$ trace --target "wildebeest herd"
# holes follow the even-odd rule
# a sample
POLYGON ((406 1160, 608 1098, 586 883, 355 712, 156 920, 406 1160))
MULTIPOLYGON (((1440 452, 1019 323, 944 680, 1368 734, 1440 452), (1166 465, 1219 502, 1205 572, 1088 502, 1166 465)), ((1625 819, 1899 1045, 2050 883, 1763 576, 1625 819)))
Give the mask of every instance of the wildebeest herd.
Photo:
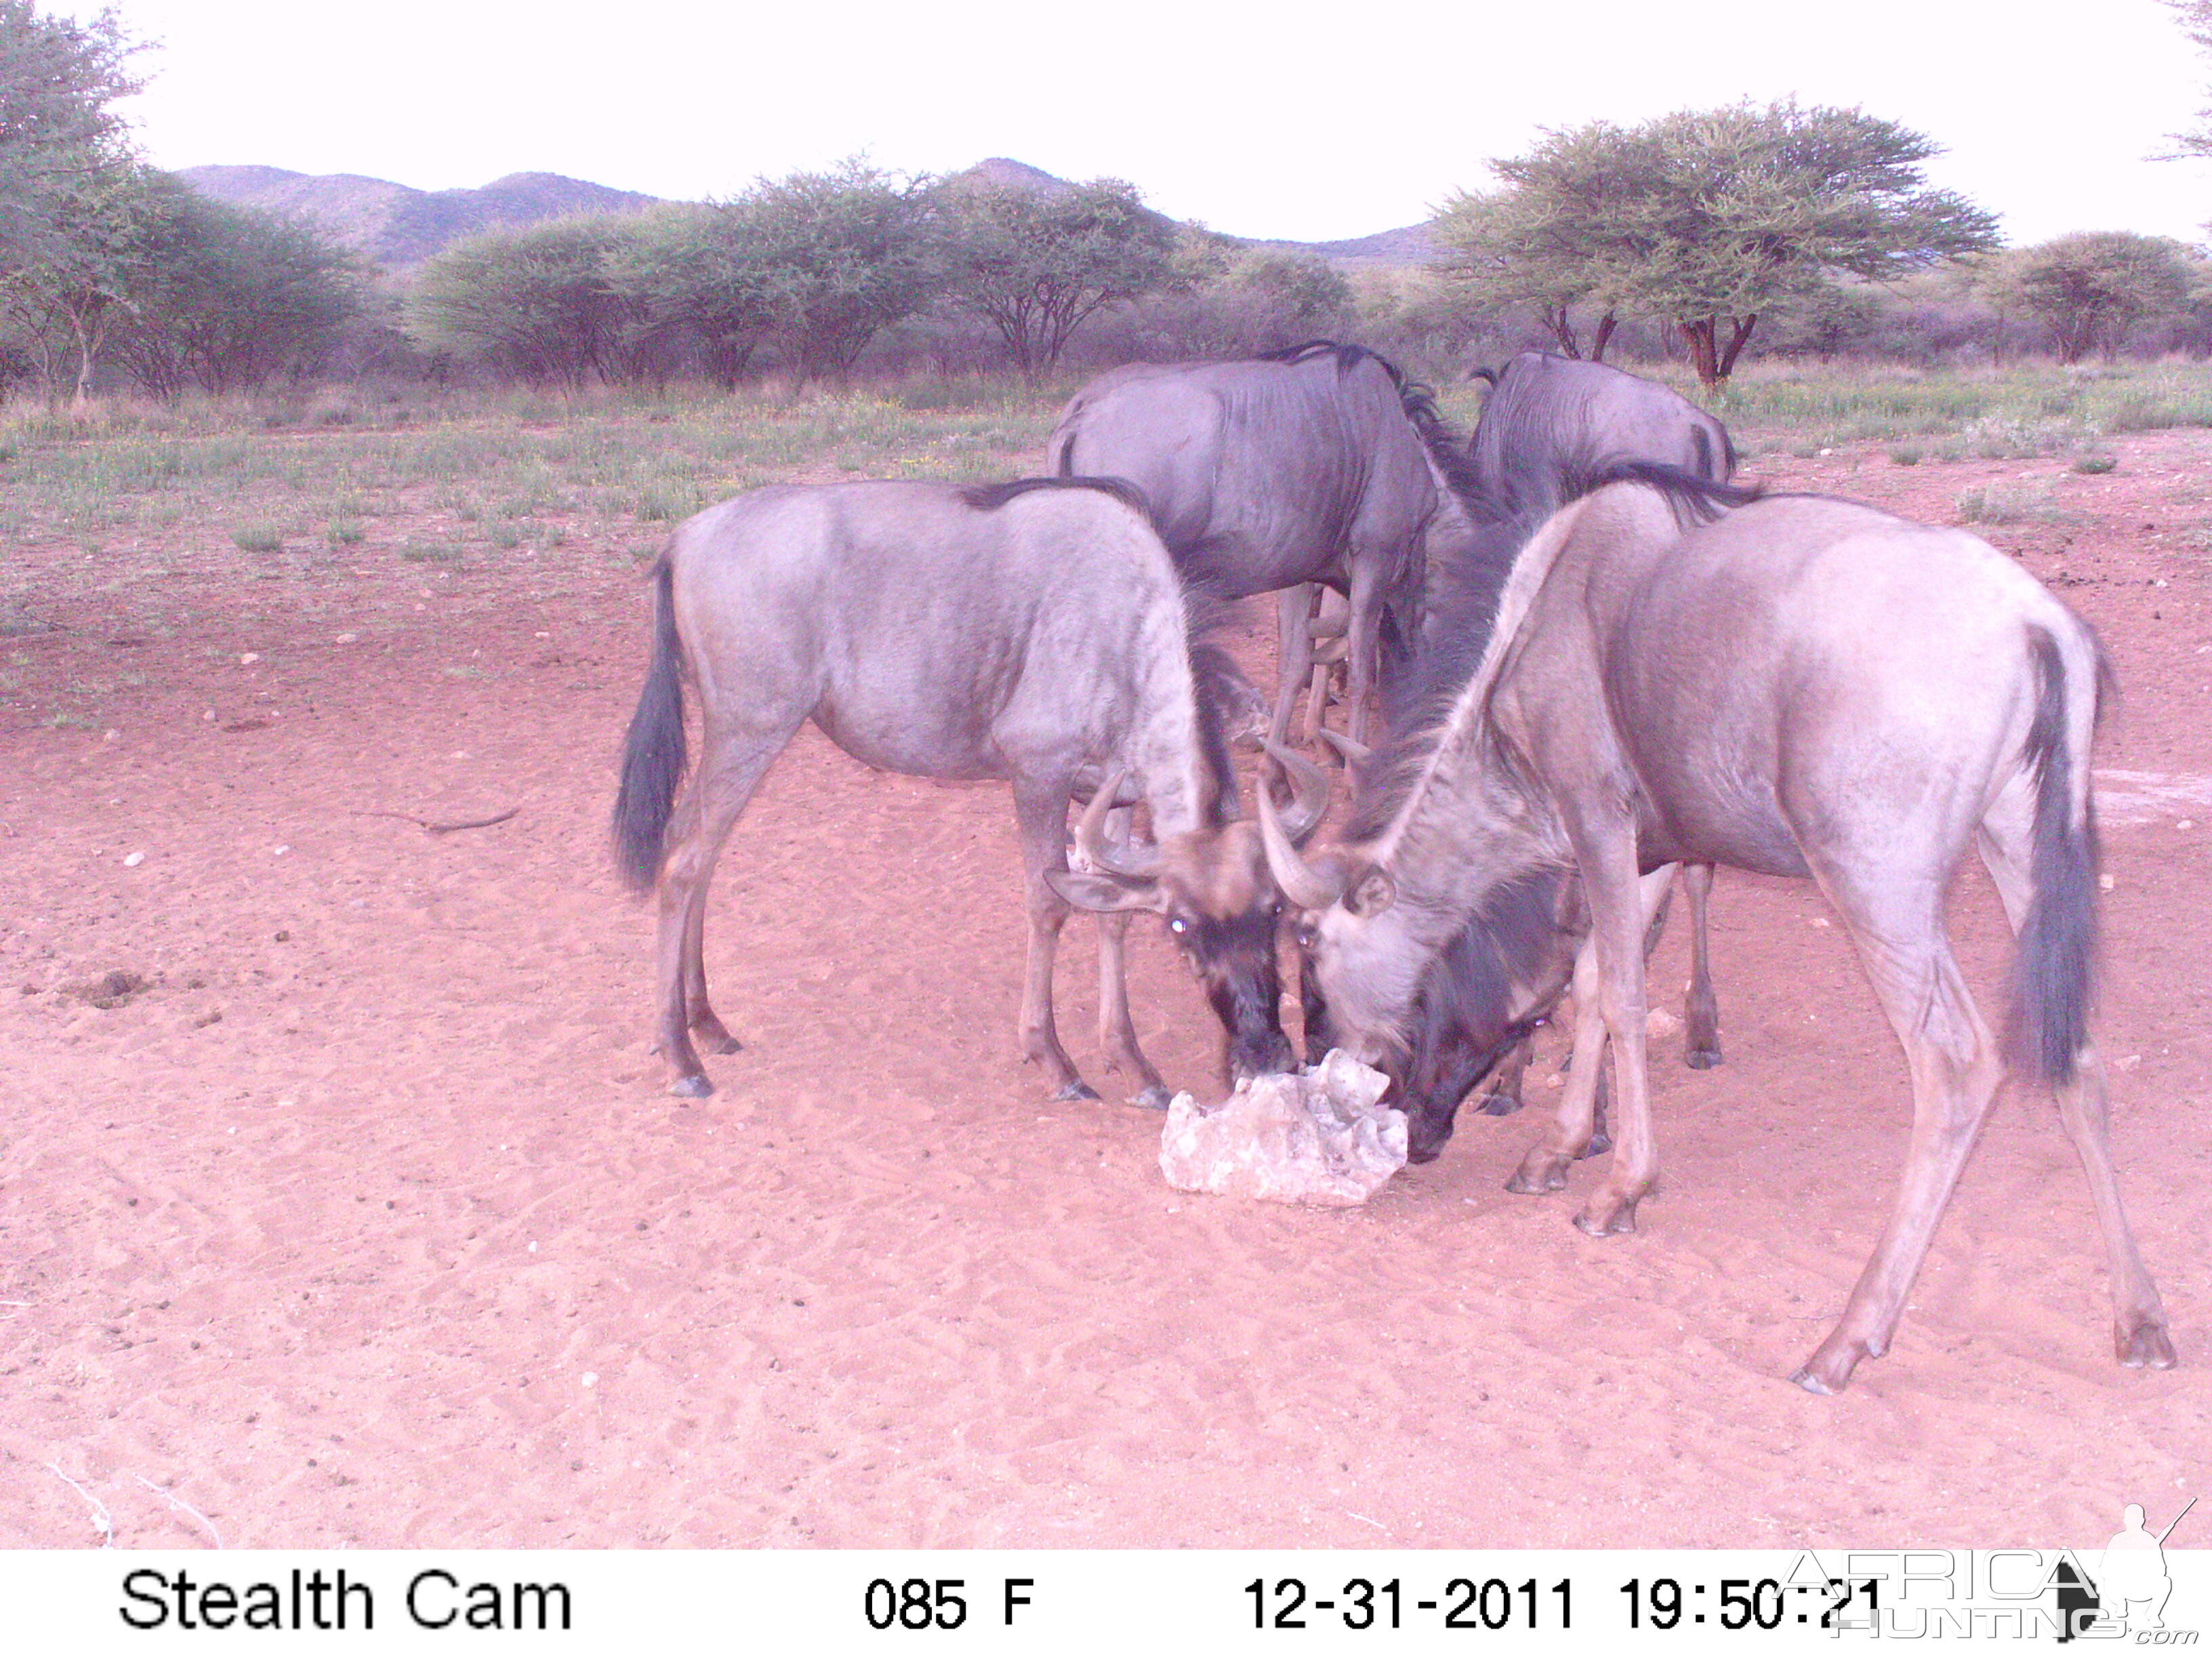
POLYGON ((1205 984, 1238 1079, 1294 1064, 1280 1019, 1278 931, 1295 939, 1308 1060, 1335 1046, 1390 1074, 1416 1162, 1438 1154, 1462 1102, 1503 1068, 1486 1109, 1510 1109, 1530 1034, 1573 991, 1573 1052, 1555 1126, 1507 1183, 1522 1194, 1560 1189, 1573 1162, 1601 1149, 1608 1067, 1616 1135, 1607 1174, 1575 1219, 1593 1236, 1629 1231, 1658 1176, 1647 1078, 1645 957, 1678 870, 1686 872, 1695 936, 1685 1057, 1718 1063, 1717 1017, 1705 955, 1705 899, 1714 865, 1815 881, 1846 927, 1908 1060, 1915 1109, 1902 1191, 1840 1321, 1794 1380, 1827 1394, 1887 1349, 1953 1186, 2006 1076, 2055 1090, 2105 1233, 2122 1364, 2171 1366, 2165 1315, 2121 1207, 2090 1021, 2098 890, 2090 752, 2110 669, 2087 626, 1986 543, 1826 496, 1767 495, 1730 483, 1736 453, 1721 424, 1665 387, 1602 366, 1524 352, 1496 374, 1472 440, 1462 443, 1425 391, 1363 348, 1320 342, 1246 362, 1130 367, 1099 378, 1070 401, 1048 442, 1045 476, 991 486, 884 482, 759 489, 682 525, 656 567, 652 664, 628 738, 613 829, 623 872, 658 897, 657 1039, 678 1095, 711 1093, 700 1054, 739 1046, 708 1000, 702 950, 705 894, 716 854, 772 761, 807 720, 868 765, 923 777, 1008 781, 1023 849, 1030 933, 1019 1041, 1061 1098, 1095 1097, 1060 1043, 1052 1012, 1054 949, 1072 907, 1100 914, 1102 1045, 1154 1107, 1167 1091, 1137 1044, 1121 966, 1128 912, 1157 911, 1205 984), (1329 773, 1284 743, 1310 672, 1314 589, 1344 594, 1351 817, 1324 844, 1329 773), (1280 591, 1281 669, 1253 819, 1243 816, 1231 749, 1255 698, 1207 633, 1221 600, 1280 591), (1971 844, 1981 853, 2018 940, 2009 1012, 2000 1036, 1971 996, 1944 933, 1943 895, 1971 844), (684 681, 700 702, 696 761, 685 740, 684 681), (1376 703, 1385 739, 1361 742, 1376 703))

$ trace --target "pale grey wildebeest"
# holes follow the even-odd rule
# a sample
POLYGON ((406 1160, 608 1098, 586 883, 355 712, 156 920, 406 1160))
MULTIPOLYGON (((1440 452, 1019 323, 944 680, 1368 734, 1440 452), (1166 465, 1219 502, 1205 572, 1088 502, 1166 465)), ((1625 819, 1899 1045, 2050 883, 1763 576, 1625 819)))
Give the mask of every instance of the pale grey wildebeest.
MULTIPOLYGON (((1530 349, 1516 355, 1495 374, 1468 450, 1473 468, 1466 492, 1478 523, 1492 531, 1486 545, 1516 550, 1537 525, 1583 493, 1609 467, 1639 461, 1676 466, 1700 478, 1725 483, 1735 472, 1738 454, 1723 422, 1668 386, 1606 365, 1530 349)), ((1717 1008, 1711 978, 1708 917, 1712 866, 1690 860, 1681 872, 1691 915, 1692 973, 1685 1004, 1685 1060, 1694 1069, 1720 1064, 1717 1008)), ((1525 1048, 1505 1096, 1516 1100, 1525 1048)))
POLYGON ((1919 526, 1841 500, 1737 491, 1666 468, 1634 467, 1551 519, 1516 559, 1483 659, 1403 770, 1380 831, 1308 859, 1261 817, 1278 884, 1298 906, 1339 1042, 1358 1059, 1378 1061, 1404 1042, 1425 967, 1467 933, 1480 936, 1501 1025, 1554 994, 1577 950, 1565 878, 1578 875, 1593 949, 1579 1000, 1573 1066, 1553 1133, 1528 1154, 1509 1187, 1532 1194, 1559 1189, 1589 1137, 1598 1066, 1611 1043, 1619 1121, 1609 1171, 1575 1219, 1593 1236, 1629 1231, 1658 1174, 1646 1074, 1644 948, 1647 915, 1676 863, 1693 859, 1816 881, 1843 921, 1909 1061, 1915 1113, 1900 1195, 1839 1322, 1794 1378, 1816 1394, 1842 1389, 1860 1359, 1886 1352, 1938 1220, 2007 1071, 2057 1091, 2062 1119, 2083 1164, 2106 1243, 2121 1363, 2165 1368, 2174 1362, 2164 1312, 2125 1218, 2109 1148, 2106 1090, 2089 1031, 2098 883, 2089 761, 2106 666, 2088 628, 2010 560, 1964 532, 1919 526), (1945 890, 1970 846, 1978 848, 2018 939, 2009 1022, 2002 1046, 1970 995, 1945 933, 1945 890))
MULTIPOLYGON (((765 487, 694 515, 677 530, 655 569, 653 653, 627 741, 612 827, 621 868, 637 889, 659 887, 658 1042, 678 1096, 712 1092, 692 1038, 722 1054, 739 1047, 708 1001, 702 951, 706 890, 720 848, 775 757, 809 718, 845 750, 871 766, 913 776, 1010 781, 1027 878, 1030 952, 1019 1030, 1024 1058, 1044 1065, 1060 1098, 1096 1098, 1060 1046, 1051 1007, 1054 946, 1072 900, 1091 908, 1158 910, 1200 975, 1229 1035, 1229 1064, 1238 1076, 1285 1068, 1292 1058, 1280 1025, 1273 930, 1279 902, 1254 823, 1241 820, 1213 684, 1236 678, 1224 653, 1195 637, 1180 580, 1133 488, 1119 481, 1069 477, 980 487, 899 481, 765 487), (1148 849, 1115 844, 1103 830, 1126 776, 1149 808, 1155 842, 1148 849), (700 696, 701 753, 688 788, 682 688, 688 677, 700 696), (1092 794, 1078 842, 1093 869, 1070 874, 1065 846, 1072 795, 1092 794)), ((1108 960, 1101 1000, 1102 1042, 1164 1105, 1161 1081, 1137 1046, 1116 954, 1108 960)), ((1328 779, 1310 767, 1300 781, 1293 834, 1309 833, 1327 806, 1328 779)))
POLYGON ((1363 348, 1322 341, 1243 362, 1127 365, 1090 381, 1066 405, 1046 445, 1048 471, 1125 477, 1143 490, 1177 567, 1199 587, 1226 601, 1281 590, 1279 682, 1270 735, 1280 742, 1310 667, 1310 584, 1322 584, 1348 596, 1346 637, 1352 735, 1364 736, 1368 697, 1386 666, 1408 653, 1419 626, 1425 573, 1425 532, 1440 510, 1440 479, 1466 463, 1427 395, 1385 360, 1363 348))

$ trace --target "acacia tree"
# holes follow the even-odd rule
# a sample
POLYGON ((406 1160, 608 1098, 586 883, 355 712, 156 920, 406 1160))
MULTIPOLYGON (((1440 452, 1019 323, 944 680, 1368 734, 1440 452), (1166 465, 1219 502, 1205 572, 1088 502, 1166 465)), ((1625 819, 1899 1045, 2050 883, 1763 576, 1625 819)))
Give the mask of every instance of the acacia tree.
MULTIPOLYGON (((2212 0, 2165 0, 2165 3, 2177 15, 2185 36, 2202 52, 2212 54, 2212 0)), ((2212 106, 2197 112, 2196 125, 2187 132, 2170 135, 2178 149, 2157 159, 2166 160, 2212 157, 2212 106)))
POLYGON ((2184 247, 2170 240, 2121 232, 2076 233, 2011 255, 2000 264, 1992 287, 1999 305, 2027 312, 2046 325, 2060 363, 2073 364, 2095 349, 2113 356, 2137 322, 2179 309, 2192 289, 2192 273, 2184 247))
POLYGON ((647 335, 686 334, 695 342, 704 363, 726 389, 732 389, 775 319, 776 286, 759 236, 742 206, 682 204, 650 210, 635 221, 631 236, 608 252, 605 266, 610 288, 633 301, 642 313, 641 326, 647 335))
POLYGON ((1679 330, 1708 389, 1725 381, 1764 313, 1778 303, 1805 300, 1838 274, 1884 282, 1954 257, 1995 248, 1995 219, 1956 194, 1926 187, 1920 167, 1938 149, 1925 137, 1855 109, 1798 106, 1794 101, 1674 114, 1626 130, 1601 122, 1569 132, 1550 132, 1528 156, 1492 163, 1506 188, 1490 198, 1459 198, 1447 206, 1440 228, 1478 291, 1544 308, 1569 348, 1565 316, 1575 303, 1601 307, 1600 337, 1617 313, 1630 312, 1661 319, 1679 330))
POLYGON ((406 330, 420 346, 490 362, 538 382, 551 381, 574 392, 592 376, 613 380, 624 369, 624 346, 643 313, 640 301, 611 285, 605 267, 610 252, 633 233, 629 220, 606 216, 566 218, 520 229, 483 232, 455 243, 424 264, 406 305, 406 330))
POLYGON ((42 240, 38 256, 0 276, 0 307, 36 353, 49 402, 59 403, 66 386, 71 409, 82 411, 88 399, 100 358, 117 319, 127 314, 137 291, 152 277, 164 240, 162 230, 179 183, 135 162, 121 162, 53 181, 46 194, 58 234, 42 240))
POLYGON ((331 244, 303 221, 212 200, 171 179, 145 235, 143 266, 113 331, 111 351, 140 384, 158 397, 175 398, 191 383, 215 393, 258 388, 279 374, 307 370, 324 357, 362 304, 361 270, 354 256, 331 244))
POLYGON ((1584 355, 1576 313, 1595 311, 1589 358, 1600 362, 1618 323, 1620 295, 1610 283, 1608 234, 1623 216, 1622 201, 1632 188, 1632 174, 1624 166, 1618 129, 1600 125, 1553 134, 1527 157, 1492 160, 1491 168, 1507 187, 1487 196, 1455 191, 1433 223, 1432 233, 1447 254, 1446 270, 1457 278, 1468 300, 1481 309, 1534 309, 1565 356, 1579 359, 1584 355))
POLYGON ((1174 223, 1143 207, 1139 191, 1125 181, 1103 179, 1052 191, 1016 184, 957 184, 946 188, 942 228, 949 295, 954 304, 990 321, 1023 375, 1034 380, 1053 371, 1073 332, 1103 307, 1157 290, 1170 283, 1177 238, 1174 223))
POLYGON ((932 297, 939 276, 932 240, 930 188, 924 181, 894 177, 855 158, 824 173, 798 173, 777 181, 763 180, 728 208, 738 228, 754 240, 769 298, 771 335, 799 384, 824 375, 842 380, 878 332, 920 310, 932 297))
POLYGON ((109 106, 140 88, 125 67, 134 50, 111 9, 87 21, 40 15, 30 0, 0 0, 0 277, 9 276, 40 259, 54 257, 76 232, 84 200, 100 176, 126 165, 130 159, 121 118, 109 106))

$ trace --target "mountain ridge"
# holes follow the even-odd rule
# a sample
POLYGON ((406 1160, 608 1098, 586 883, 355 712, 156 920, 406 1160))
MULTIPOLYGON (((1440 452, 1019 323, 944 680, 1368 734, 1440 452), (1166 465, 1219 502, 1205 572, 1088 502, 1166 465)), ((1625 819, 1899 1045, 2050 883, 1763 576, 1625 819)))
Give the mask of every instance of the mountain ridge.
MULTIPOLYGON (((179 176, 204 194, 236 204, 305 216, 329 237, 387 268, 402 269, 421 263, 461 237, 495 228, 518 228, 575 215, 633 212, 665 199, 541 171, 512 173, 481 187, 428 191, 352 173, 313 175, 259 164, 215 164, 184 168, 179 176)), ((1345 267, 1366 268, 1426 264, 1439 256, 1425 227, 1416 224, 1351 239, 1311 243, 1283 239, 1231 236, 1228 240, 1253 249, 1314 254, 1345 267)), ((1073 187, 1068 181, 1012 157, 988 157, 955 177, 993 185, 1056 193, 1073 187)))

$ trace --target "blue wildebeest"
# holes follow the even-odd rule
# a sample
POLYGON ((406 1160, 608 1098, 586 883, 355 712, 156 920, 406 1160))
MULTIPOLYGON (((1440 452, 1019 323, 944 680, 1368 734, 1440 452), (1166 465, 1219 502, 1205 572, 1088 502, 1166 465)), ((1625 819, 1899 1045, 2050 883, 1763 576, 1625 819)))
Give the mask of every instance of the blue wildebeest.
MULTIPOLYGON (((1393 727, 1418 733, 1428 727, 1466 682, 1486 645, 1502 584, 1524 543, 1553 513, 1587 491, 1608 469, 1638 461, 1678 465, 1699 477, 1724 483, 1733 473, 1737 453, 1723 423, 1667 386, 1602 365, 1528 350, 1494 374, 1480 371, 1492 384, 1468 447, 1469 469, 1457 475, 1474 531, 1455 542, 1434 570, 1420 650, 1393 713, 1393 727)), ((1418 1125, 1411 1150, 1419 1162, 1433 1157, 1450 1134, 1458 1103, 1485 1078, 1498 1074, 1481 1109, 1500 1116, 1519 1109, 1522 1079, 1533 1053, 1526 1026, 1544 1020, 1549 1008, 1533 1009, 1516 1025, 1500 1028, 1486 1002, 1492 979, 1474 968, 1486 950, 1481 937, 1468 936, 1438 952, 1425 980, 1397 1097, 1418 1125)), ((1721 1063, 1717 1008, 1711 978, 1708 917, 1712 866, 1691 861, 1680 873, 1690 898, 1692 970, 1685 1000, 1685 1062, 1701 1070, 1721 1063)), ((1304 975, 1309 1058, 1328 1047, 1328 1014, 1304 975)), ((1607 1151, 1601 1098, 1592 1148, 1607 1151)), ((1352 833, 1371 833, 1381 826, 1361 817, 1352 833)), ((1551 894, 1546 902, 1572 904, 1572 893, 1551 894)))
POLYGON ((2057 1089, 2062 1118, 2085 1167, 2106 1247, 2121 1362, 2162 1368, 2174 1362, 2163 1309, 2126 1223, 2110 1153, 2103 1073, 2088 1037, 2098 878, 2089 758, 2106 666, 2090 629, 2010 560, 1966 532, 1915 525, 1850 502, 1810 496, 1766 497, 1640 465, 1555 514, 1516 559, 1482 659, 1399 775, 1381 830, 1309 860, 1277 833, 1264 789, 1261 820, 1279 885, 1299 906, 1338 1040, 1358 1059, 1386 1060, 1405 1042, 1425 967, 1466 933, 1477 937, 1494 1021, 1506 1025, 1555 989, 1576 952, 1560 883, 1578 876, 1593 948, 1558 1127, 1508 1183, 1520 1193, 1554 1191, 1588 1140, 1599 1063, 1611 1044, 1620 1121, 1609 1172, 1576 1218, 1589 1234, 1626 1232, 1657 1178, 1645 1056, 1644 930, 1670 866, 1692 859, 1816 881, 1843 921, 1909 1061, 1915 1114, 1899 1200, 1835 1328, 1794 1378, 1816 1394, 1842 1389, 1860 1359, 1885 1353, 1941 1213, 2007 1071, 2057 1089), (1978 849, 2019 940, 2009 1022, 2002 1048, 1969 994, 1944 930, 1944 894, 1970 846, 1978 849))
POLYGON ((1699 477, 1724 483, 1731 477, 1738 457, 1723 423, 1663 385, 1601 364, 1531 350, 1519 353, 1496 373, 1481 372, 1492 384, 1468 449, 1474 469, 1467 487, 1481 519, 1540 521, 1580 494, 1589 481, 1613 465, 1641 460, 1676 466, 1699 477))
POLYGON ((1424 533, 1439 509, 1438 476, 1465 465, 1427 396, 1382 357, 1357 346, 1317 342, 1246 362, 1127 365, 1091 380, 1068 402, 1047 443, 1048 471, 1127 477, 1146 494, 1176 563, 1195 586, 1225 600, 1286 589, 1280 605, 1280 678, 1271 734, 1280 742, 1310 665, 1308 584, 1322 583, 1347 595, 1350 720, 1355 738, 1364 734, 1367 698, 1385 662, 1409 649, 1419 625, 1425 568, 1424 533))
MULTIPOLYGON (((1224 653, 1194 637, 1182 586, 1133 489, 1118 480, 1064 477, 984 487, 900 482, 768 487, 703 511, 678 527, 657 567, 652 664, 628 733, 613 830, 621 869, 641 890, 659 884, 658 1038, 677 1095, 712 1092, 691 1038, 724 1054, 739 1047, 708 1000, 702 948, 706 890, 718 851, 771 763, 807 720, 864 763, 912 776, 1010 781, 1027 876, 1030 953, 1019 1030, 1024 1059, 1045 1065, 1060 1098, 1095 1098, 1060 1044, 1050 990, 1055 941, 1070 904, 1161 912, 1229 1030, 1229 1064, 1238 1075, 1284 1068, 1292 1058, 1280 1028, 1273 937, 1278 901, 1254 823, 1237 820, 1235 779, 1211 684, 1234 678, 1224 653), (1155 840, 1148 852, 1117 847, 1102 833, 1105 811, 1146 801, 1155 840), (1071 797, 1092 792, 1079 842, 1097 868, 1072 875, 1065 854, 1071 797), (687 790, 682 684, 688 677, 700 694, 701 754, 687 790)), ((1154 1095, 1162 1085, 1137 1044, 1115 957, 1102 995, 1102 1039, 1154 1095)), ((1326 807, 1327 778, 1311 768, 1293 811, 1293 834, 1309 833, 1326 807)))

